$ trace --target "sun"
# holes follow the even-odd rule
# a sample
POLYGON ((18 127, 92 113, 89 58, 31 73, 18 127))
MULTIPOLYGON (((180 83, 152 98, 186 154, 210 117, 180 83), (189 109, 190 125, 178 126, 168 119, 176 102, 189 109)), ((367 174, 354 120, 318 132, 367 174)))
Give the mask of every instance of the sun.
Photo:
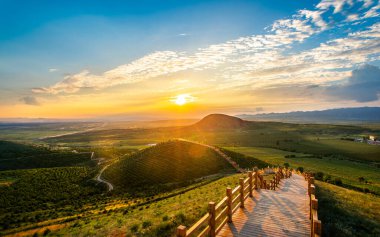
POLYGON ((188 94, 181 94, 179 95, 178 95, 174 97, 173 96, 172 102, 173 102, 177 105, 182 106, 190 102, 193 102, 194 101, 194 97, 188 94))
POLYGON ((186 96, 184 95, 178 95, 176 99, 175 98, 175 103, 178 105, 183 105, 187 103, 186 96))

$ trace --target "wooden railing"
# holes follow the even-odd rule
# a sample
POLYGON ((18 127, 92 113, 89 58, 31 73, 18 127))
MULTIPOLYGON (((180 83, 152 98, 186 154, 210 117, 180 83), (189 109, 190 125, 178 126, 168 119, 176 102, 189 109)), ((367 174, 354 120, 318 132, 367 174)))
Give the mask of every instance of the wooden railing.
POLYGON ((322 236, 322 224, 320 220, 318 218, 318 199, 316 199, 315 188, 314 182, 314 178, 311 174, 307 173, 303 173, 305 178, 308 182, 308 186, 309 204, 310 210, 309 217, 311 221, 311 237, 318 237, 322 236))
POLYGON ((262 174, 264 170, 258 170, 257 168, 253 171, 248 171, 248 177, 239 179, 239 185, 233 189, 229 187, 226 188, 226 195, 219 203, 215 204, 215 202, 209 202, 208 207, 208 213, 201 218, 191 227, 187 230, 186 226, 180 225, 177 229, 176 237, 186 237, 193 236, 202 237, 206 236, 215 237, 216 235, 226 223, 233 223, 232 216, 239 208, 244 208, 244 202, 249 197, 253 197, 253 191, 260 188, 274 190, 278 187, 281 179, 285 178, 289 178, 292 174, 291 170, 279 168, 274 169, 275 171, 273 179, 267 183, 262 174))

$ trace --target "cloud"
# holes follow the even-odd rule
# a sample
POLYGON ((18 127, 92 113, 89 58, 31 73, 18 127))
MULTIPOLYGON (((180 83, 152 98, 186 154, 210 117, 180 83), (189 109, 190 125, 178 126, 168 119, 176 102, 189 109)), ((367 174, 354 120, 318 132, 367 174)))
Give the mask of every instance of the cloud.
MULTIPOLYGON (((365 63, 369 63, 380 59, 380 23, 368 24, 358 31, 326 41, 315 47, 289 53, 293 46, 304 41, 310 37, 331 28, 332 32, 336 32, 336 24, 332 24, 326 14, 330 14, 333 8, 335 14, 342 12, 344 16, 342 22, 348 24, 349 15, 343 13, 355 3, 351 1, 332 1, 322 0, 313 10, 301 10, 288 18, 275 21, 268 29, 266 34, 247 36, 197 49, 193 52, 157 51, 126 64, 100 74, 94 74, 87 70, 83 70, 78 73, 65 76, 62 81, 50 86, 39 88, 34 88, 32 92, 53 94, 66 93, 76 93, 85 89, 99 90, 120 85, 128 85, 147 80, 151 82, 171 77, 180 73, 194 73, 201 72, 208 77, 202 83, 203 89, 220 90, 236 87, 266 88, 277 87, 281 85, 290 87, 297 84, 310 85, 324 85, 346 78, 354 68, 365 63)), ((375 8, 372 3, 362 12, 375 8)), ((356 19, 364 22, 363 18, 351 16, 351 19, 356 19)), ((195 84, 192 80, 189 84, 195 84)))
POLYGON ((32 96, 26 96, 24 97, 23 97, 20 99, 24 104, 37 106, 40 105, 40 104, 36 98, 32 96))
POLYGON ((314 24, 319 27, 323 30, 324 30, 327 28, 327 24, 322 17, 322 15, 324 12, 325 11, 320 11, 300 10, 299 12, 300 14, 305 16, 306 18, 311 19, 314 24))
POLYGON ((56 68, 51 68, 47 70, 50 72, 55 72, 59 70, 56 68))
POLYGON ((367 102, 374 101, 378 100, 378 95, 380 92, 380 68, 378 67, 367 64, 357 69, 352 71, 352 75, 341 83, 341 84, 328 87, 326 91, 328 95, 335 98, 347 100, 354 100, 358 102, 367 102))
POLYGON ((129 84, 178 72, 188 70, 202 71, 203 70, 212 70, 234 61, 245 55, 260 54, 280 52, 295 42, 302 42, 313 34, 317 32, 311 24, 309 19, 298 13, 288 18, 275 21, 267 34, 243 37, 223 43, 211 45, 204 48, 200 48, 193 53, 168 51, 160 51, 149 54, 128 64, 121 65, 100 75, 96 75, 87 70, 81 72, 76 74, 65 76, 63 80, 51 86, 32 89, 36 93, 48 93, 52 94, 65 93, 74 93, 79 91, 83 88, 89 88, 100 89, 123 84, 129 84))
POLYGON ((333 14, 334 13, 338 13, 342 11, 345 5, 353 6, 353 0, 322 0, 318 5, 317 3, 317 8, 323 10, 328 10, 329 8, 333 8, 334 10, 333 14))
MULTIPOLYGON (((376 5, 371 8, 364 14, 363 18, 371 18, 380 16, 380 0, 376 5)), ((365 6, 364 4, 363 7, 365 6)))
POLYGON ((255 110, 255 112, 260 112, 264 111, 264 108, 262 107, 256 107, 255 110))

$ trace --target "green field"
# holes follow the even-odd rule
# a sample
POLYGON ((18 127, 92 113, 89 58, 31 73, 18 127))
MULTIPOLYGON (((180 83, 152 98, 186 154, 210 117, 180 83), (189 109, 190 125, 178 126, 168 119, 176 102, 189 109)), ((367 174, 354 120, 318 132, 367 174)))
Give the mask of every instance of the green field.
POLYGON ((368 163, 355 162, 350 160, 338 159, 335 157, 331 157, 315 158, 314 156, 301 153, 288 152, 276 149, 256 147, 228 147, 228 149, 259 159, 274 165, 282 165, 285 163, 289 163, 292 168, 303 167, 305 170, 315 172, 323 172, 325 176, 330 175, 332 179, 337 176, 342 179, 344 185, 353 186, 362 189, 366 188, 380 196, 380 168, 368 163), (359 177, 363 177, 368 183, 360 182, 359 177), (294 155, 296 158, 284 158, 288 155, 294 155))
POLYGON ((212 131, 191 127, 128 129, 98 130, 43 140, 52 144, 85 144, 115 146, 142 146, 153 143, 157 143, 174 138, 183 138, 224 147, 232 146, 245 147, 264 147, 296 152, 303 153, 307 153, 322 156, 334 156, 347 159, 370 162, 380 162, 380 146, 376 146, 344 140, 341 138, 352 138, 365 136, 369 134, 380 135, 380 130, 361 126, 335 125, 295 124, 268 122, 253 122, 250 126, 239 129, 212 130, 212 131))

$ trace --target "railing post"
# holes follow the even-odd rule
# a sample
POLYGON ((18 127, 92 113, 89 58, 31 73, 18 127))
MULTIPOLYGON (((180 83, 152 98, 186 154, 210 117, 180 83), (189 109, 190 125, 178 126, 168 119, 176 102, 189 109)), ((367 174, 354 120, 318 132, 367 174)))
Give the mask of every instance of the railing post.
POLYGON ((323 235, 322 234, 322 224, 320 220, 313 220, 312 229, 313 227, 313 237, 317 234, 319 236, 323 235))
POLYGON ((263 180, 264 189, 269 189, 267 187, 266 180, 263 180))
POLYGON ((253 183, 253 176, 252 171, 250 171, 248 172, 249 180, 249 196, 252 197, 253 197, 253 191, 252 193, 253 189, 252 187, 253 183))
POLYGON ((187 232, 186 226, 181 225, 177 227, 176 236, 177 237, 186 237, 186 230, 187 232))
POLYGON ((240 186, 240 207, 243 208, 244 208, 244 178, 240 178, 239 180, 240 186))
POLYGON ((312 202, 312 209, 314 210, 318 210, 318 199, 313 199, 312 202))
POLYGON ((232 190, 229 186, 226 190, 227 200, 227 212, 228 222, 231 223, 232 223, 232 202, 233 198, 232 194, 232 190))
POLYGON ((215 217, 216 219, 215 210, 215 202, 209 202, 208 206, 208 210, 210 217, 209 222, 210 232, 209 230, 210 237, 215 237, 216 233, 216 224, 215 217))
POLYGON ((311 195, 314 194, 315 196, 315 187, 314 185, 310 185, 310 192, 309 197, 310 201, 309 205, 310 207, 310 219, 312 219, 312 215, 313 203, 314 200, 311 199, 311 195))
POLYGON ((256 166, 254 169, 255 173, 254 174, 254 180, 255 190, 259 189, 258 188, 258 169, 256 166))
POLYGON ((314 177, 310 177, 309 180, 309 189, 310 187, 310 186, 314 184, 314 177))

